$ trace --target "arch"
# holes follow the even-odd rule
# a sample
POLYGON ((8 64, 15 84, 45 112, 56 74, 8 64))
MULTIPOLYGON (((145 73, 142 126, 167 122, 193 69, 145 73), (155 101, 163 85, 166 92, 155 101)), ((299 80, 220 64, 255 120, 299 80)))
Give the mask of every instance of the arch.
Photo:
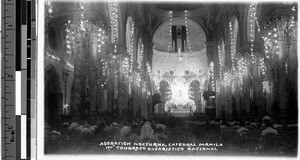
POLYGON ((188 79, 187 83, 191 84, 193 81, 198 81, 201 85, 200 81, 201 82, 200 78, 198 77, 192 77, 188 79))
POLYGON ((171 80, 172 82, 171 78, 164 77, 164 78, 159 79, 158 84, 161 85, 159 84, 163 81, 165 81, 169 84, 171 84, 171 80))
POLYGON ((133 67, 134 47, 135 49, 134 42, 134 32, 135 28, 134 26, 134 22, 131 17, 129 17, 127 18, 126 27, 126 35, 125 33, 126 38, 126 42, 127 52, 129 56, 129 72, 131 72, 133 67))
MULTIPOLYGON (((162 75, 167 76, 171 70, 174 72, 174 77, 178 77, 185 76, 185 70, 189 70, 191 72, 198 73, 200 69, 206 72, 207 70, 207 61, 206 42, 207 38, 203 28, 195 21, 193 19, 187 18, 187 21, 185 21, 185 17, 177 17, 172 19, 172 23, 170 23, 170 18, 162 23, 156 30, 152 38, 153 43, 154 43, 153 47, 152 61, 152 67, 153 71, 160 70, 162 75), (180 38, 176 39, 178 40, 177 52, 174 44, 172 48, 171 42, 177 42, 172 39, 172 33, 170 34, 171 29, 171 25, 176 27, 179 31, 178 33, 183 33, 185 27, 180 26, 187 26, 185 40, 179 41, 180 38), (178 48, 183 49, 183 45, 184 47, 184 52, 178 52, 178 48)), ((153 72, 154 76, 158 73, 153 72)))
POLYGON ((218 44, 218 59, 219 65, 218 63, 219 69, 218 68, 219 72, 219 78, 223 78, 223 73, 225 66, 226 62, 225 64, 226 55, 225 52, 226 54, 225 49, 225 42, 223 36, 222 36, 219 41, 218 44))
MULTIPOLYGON (((192 50, 195 50, 196 47, 202 48, 205 46, 205 42, 207 38, 207 37, 206 33, 202 26, 196 21, 195 20, 188 17, 187 20, 187 22, 189 33, 193 32, 194 34, 190 34, 190 39, 194 39, 196 40, 190 43, 195 43, 192 48, 192 50)), ((161 48, 155 45, 157 45, 157 41, 163 39, 161 38, 168 39, 169 39, 169 33, 166 33, 165 29, 169 30, 170 26, 170 18, 167 18, 160 23, 153 32, 152 37, 152 41, 154 44, 154 48, 161 48)), ((185 25, 185 22, 184 17, 175 17, 177 18, 172 18, 172 25, 185 25)), ((166 43, 161 44, 161 46, 168 46, 168 42, 170 42, 168 40, 164 42, 166 43)))
MULTIPOLYGON (((161 28, 164 23, 169 23, 169 18, 165 18, 162 20, 154 26, 151 32, 152 34, 150 38, 153 41, 154 36, 157 31, 161 28)), ((205 25, 201 24, 196 18, 192 17, 187 17, 189 18, 187 19, 192 21, 200 27, 202 28, 205 34, 205 37, 208 37, 207 33, 208 34, 207 30, 203 29, 206 28, 205 25)), ((172 19, 181 18, 183 17, 181 17, 177 17, 175 18, 172 19)))
POLYGON ((126 39, 127 51, 129 48, 129 46, 132 42, 131 36, 133 35, 132 31, 132 27, 133 21, 131 17, 129 17, 127 18, 126 27, 126 39))
POLYGON ((51 85, 51 87, 49 88, 52 93, 56 92, 60 92, 61 91, 60 84, 60 78, 58 73, 53 65, 49 64, 45 69, 45 86, 48 81, 51 85))

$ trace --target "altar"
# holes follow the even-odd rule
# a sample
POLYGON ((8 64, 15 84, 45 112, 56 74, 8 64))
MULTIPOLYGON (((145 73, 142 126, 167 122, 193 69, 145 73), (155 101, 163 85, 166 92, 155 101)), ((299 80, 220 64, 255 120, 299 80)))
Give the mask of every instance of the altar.
POLYGON ((177 117, 187 117, 194 114, 192 113, 195 112, 196 108, 196 106, 193 100, 187 99, 171 99, 165 103, 165 111, 170 113, 172 116, 177 117))

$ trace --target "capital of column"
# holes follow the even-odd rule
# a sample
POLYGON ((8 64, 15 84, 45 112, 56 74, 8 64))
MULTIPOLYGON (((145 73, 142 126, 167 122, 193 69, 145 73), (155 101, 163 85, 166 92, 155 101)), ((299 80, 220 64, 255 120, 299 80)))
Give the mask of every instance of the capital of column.
POLYGON ((250 53, 251 51, 251 49, 250 49, 253 44, 253 52, 263 52, 264 48, 264 44, 261 42, 253 42, 253 43, 248 41, 246 42, 241 42, 241 44, 239 48, 239 52, 242 53, 246 53, 246 52, 250 53))
POLYGON ((211 61, 213 60, 214 52, 215 51, 214 47, 216 47, 217 43, 214 41, 208 41, 204 44, 206 44, 206 48, 208 60, 211 61))
POLYGON ((117 43, 110 43, 112 44, 108 44, 107 47, 107 55, 112 56, 117 56, 121 55, 125 53, 127 49, 125 44, 117 43))

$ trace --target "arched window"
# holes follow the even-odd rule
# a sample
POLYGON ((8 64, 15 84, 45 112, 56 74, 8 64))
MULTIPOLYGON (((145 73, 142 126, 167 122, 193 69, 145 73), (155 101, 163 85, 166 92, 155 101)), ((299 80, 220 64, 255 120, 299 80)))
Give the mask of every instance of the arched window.
POLYGON ((225 45, 224 40, 222 37, 221 40, 219 42, 218 46, 218 50, 219 66, 219 78, 223 78, 223 72, 225 65, 225 45))
POLYGON ((126 38, 127 50, 129 49, 131 44, 132 44, 132 39, 133 41, 132 36, 133 35, 132 28, 133 30, 132 26, 133 24, 132 19, 130 16, 127 20, 126 25, 126 38))
POLYGON ((127 52, 129 55, 129 72, 133 71, 132 70, 133 55, 134 49, 134 23, 131 18, 130 16, 127 20, 126 27, 126 40, 127 48, 127 52))
POLYGON ((234 16, 233 16, 230 21, 229 24, 230 41, 230 54, 232 67, 233 69, 235 68, 236 58, 237 39, 238 32, 239 28, 239 25, 236 17, 234 16))

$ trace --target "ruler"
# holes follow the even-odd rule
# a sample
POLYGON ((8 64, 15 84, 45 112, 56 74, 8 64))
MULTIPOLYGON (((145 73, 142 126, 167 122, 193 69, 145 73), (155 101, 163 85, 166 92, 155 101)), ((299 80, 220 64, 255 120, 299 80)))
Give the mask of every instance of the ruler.
POLYGON ((16 56, 15 43, 16 39, 15 32, 16 34, 15 0, 6 0, 2 2, 2 33, 1 37, 2 47, 2 60, 1 58, 2 69, 1 82, 3 87, 2 92, 2 105, 1 103, 2 109, 1 115, 2 121, 2 147, 2 159, 11 160, 16 159, 16 128, 15 105, 15 62, 15 54, 16 56))

